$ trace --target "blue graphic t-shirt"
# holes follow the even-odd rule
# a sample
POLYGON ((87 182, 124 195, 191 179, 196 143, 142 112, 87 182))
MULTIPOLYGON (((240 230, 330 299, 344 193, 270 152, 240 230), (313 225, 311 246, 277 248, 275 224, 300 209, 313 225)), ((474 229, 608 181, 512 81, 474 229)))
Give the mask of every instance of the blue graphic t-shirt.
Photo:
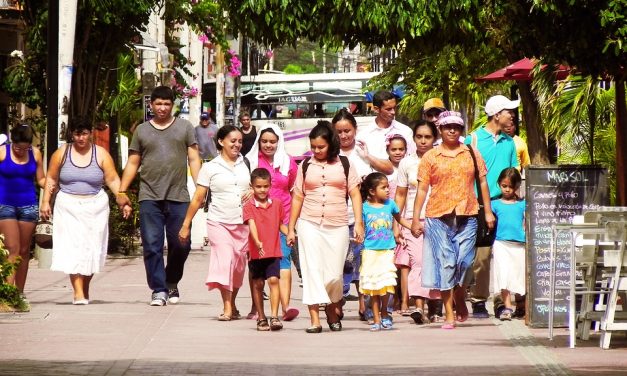
POLYGON ((393 215, 400 212, 398 207, 392 199, 387 199, 382 207, 373 207, 367 202, 363 202, 363 218, 365 229, 365 233, 364 248, 370 250, 388 250, 393 249, 397 246, 393 234, 392 225, 394 220, 393 215))

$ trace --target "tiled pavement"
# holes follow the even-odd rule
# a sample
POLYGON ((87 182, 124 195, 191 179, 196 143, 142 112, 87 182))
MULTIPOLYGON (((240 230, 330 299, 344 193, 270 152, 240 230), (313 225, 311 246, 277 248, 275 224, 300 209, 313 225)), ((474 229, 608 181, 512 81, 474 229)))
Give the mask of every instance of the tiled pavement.
MULTIPOLYGON (((37 261, 32 262, 26 292, 32 306, 31 313, 0 314, 0 375, 185 375, 189 374, 236 375, 509 375, 627 375, 627 341, 624 336, 616 336, 611 350, 599 350, 597 336, 573 350, 567 348, 566 330, 559 330, 555 342, 546 341, 546 329, 529 329, 520 321, 502 323, 495 319, 470 320, 451 331, 442 330, 436 325, 418 326, 411 324, 409 318, 395 317, 395 330, 370 334, 367 325, 357 320, 357 302, 347 302, 343 332, 331 333, 326 327, 322 335, 305 334, 309 319, 303 316, 286 324, 281 332, 256 332, 254 322, 249 320, 220 322, 215 318, 222 311, 218 291, 207 292, 203 284, 208 264, 208 252, 193 251, 186 265, 185 276, 180 285, 181 301, 178 305, 150 308, 142 258, 121 258, 108 260, 105 272, 95 276, 92 285, 92 303, 87 306, 71 306, 71 289, 67 275, 37 268, 37 261)), ((238 299, 239 310, 245 314, 250 306, 250 294, 246 286, 238 299)), ((304 314, 305 308, 300 302, 301 291, 294 278, 294 304, 304 314)))

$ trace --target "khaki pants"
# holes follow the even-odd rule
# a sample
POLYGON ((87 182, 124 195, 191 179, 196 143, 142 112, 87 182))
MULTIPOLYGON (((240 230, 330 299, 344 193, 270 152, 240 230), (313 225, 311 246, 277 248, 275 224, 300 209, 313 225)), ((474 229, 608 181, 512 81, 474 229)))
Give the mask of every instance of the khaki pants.
POLYGON ((489 298, 490 271, 491 247, 478 247, 476 250, 476 254, 472 269, 474 277, 474 284, 470 290, 472 303, 480 302, 484 302, 489 298))

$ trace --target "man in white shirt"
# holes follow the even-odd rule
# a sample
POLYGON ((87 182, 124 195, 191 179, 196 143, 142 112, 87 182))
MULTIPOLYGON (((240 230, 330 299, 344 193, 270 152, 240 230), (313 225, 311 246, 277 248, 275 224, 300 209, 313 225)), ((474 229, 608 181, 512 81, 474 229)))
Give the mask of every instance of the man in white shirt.
POLYGON ((369 162, 372 168, 387 175, 392 174, 394 170, 392 163, 389 159, 386 148, 386 135, 399 134, 406 140, 407 146, 407 154, 415 153, 416 149, 413 139, 412 130, 407 126, 395 120, 395 114, 397 106, 397 101, 395 96, 389 91, 378 91, 373 98, 373 107, 377 115, 372 124, 358 128, 357 141, 357 145, 362 153, 362 157, 369 162))

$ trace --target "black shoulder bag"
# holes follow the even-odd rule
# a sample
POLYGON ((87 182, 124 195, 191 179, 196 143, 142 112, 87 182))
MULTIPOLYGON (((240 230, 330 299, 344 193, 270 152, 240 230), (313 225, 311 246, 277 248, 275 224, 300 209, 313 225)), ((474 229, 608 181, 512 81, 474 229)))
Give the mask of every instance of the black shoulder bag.
POLYGON ((479 204, 479 209, 477 219, 477 233, 475 247, 491 247, 494 243, 496 232, 496 221, 494 229, 489 229, 485 217, 485 209, 480 186, 480 181, 477 162, 473 149, 471 145, 467 145, 473 160, 474 168, 475 181, 477 192, 477 197, 479 204))

